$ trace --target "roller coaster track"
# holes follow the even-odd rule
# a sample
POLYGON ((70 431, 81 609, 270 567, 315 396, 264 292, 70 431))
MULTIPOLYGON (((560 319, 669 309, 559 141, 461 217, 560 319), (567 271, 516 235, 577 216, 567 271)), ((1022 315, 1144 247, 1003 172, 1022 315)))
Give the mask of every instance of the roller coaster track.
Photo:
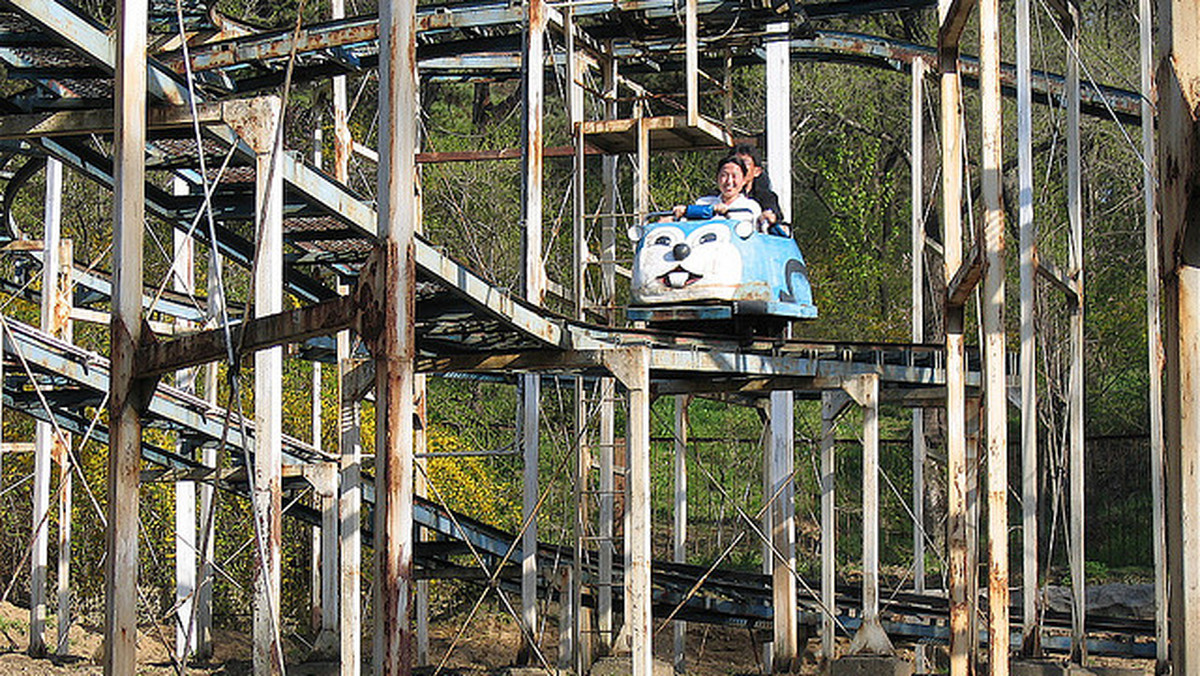
MULTIPOLYGON (((13 319, 5 319, 3 406, 58 425, 73 434, 83 434, 90 426, 85 410, 101 406, 107 391, 108 361, 102 356, 51 337, 13 319), (47 398, 44 406, 38 392, 47 398)), ((654 615, 665 618, 702 576, 705 581, 677 612, 677 619, 765 630, 771 626, 771 580, 759 573, 718 569, 706 575, 705 567, 656 561, 653 565, 654 615)), ((450 555, 467 552, 467 542, 491 565, 520 559, 520 545, 514 544, 512 534, 461 514, 454 514, 427 500, 418 500, 414 510, 414 524, 437 534, 442 540, 417 545, 418 576, 479 578, 480 573, 451 564, 450 555)), ((252 423, 171 386, 159 385, 147 412, 147 427, 173 430, 193 445, 226 444, 235 467, 240 466, 246 448, 240 429, 243 423, 253 439, 252 423)), ((884 594, 888 630, 895 638, 936 643, 947 639, 945 597, 895 592, 884 594)), ((1153 622, 1089 615, 1089 632, 1120 638, 1092 638, 1092 653, 1153 657, 1153 622)), ((159 479, 184 476, 210 481, 224 489, 247 497, 249 484, 236 472, 219 475, 169 449, 144 441, 143 459, 169 471, 159 479)), ((284 463, 295 465, 334 461, 332 457, 297 439, 284 436, 284 463)), ((842 585, 837 601, 840 624, 850 631, 857 625, 858 589, 842 585)), ((538 555, 544 571, 570 564, 571 548, 541 544, 538 555)), ((801 619, 810 626, 820 621, 820 610, 815 599, 800 594, 801 619)), ((316 525, 320 516, 310 508, 294 504, 288 514, 316 525)), ((1047 613, 1047 627, 1069 629, 1070 617, 1063 613, 1047 613)), ((585 587, 596 579, 595 554, 585 553, 585 587)), ((107 443, 107 429, 95 424, 91 438, 98 443, 107 443)), ((1048 635, 1046 648, 1066 650, 1067 642, 1048 635)), ((829 344, 823 347, 835 353, 855 349, 857 345, 829 344)), ((369 481, 364 484, 364 503, 373 505, 373 491, 369 481)), ((514 576, 500 576, 500 583, 511 587, 517 582, 514 576)), ((543 585, 540 593, 550 597, 558 591, 543 585)), ((614 571, 618 584, 622 574, 619 564, 614 571)), ((619 607, 621 595, 619 586, 615 595, 619 607)), ((296 478, 286 488, 295 488, 296 478)))

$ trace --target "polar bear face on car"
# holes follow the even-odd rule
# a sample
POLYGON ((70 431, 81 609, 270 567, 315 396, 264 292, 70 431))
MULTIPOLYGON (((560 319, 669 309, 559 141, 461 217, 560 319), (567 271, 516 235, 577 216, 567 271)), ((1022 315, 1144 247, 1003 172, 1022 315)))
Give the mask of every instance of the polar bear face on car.
POLYGON ((734 243, 733 221, 719 219, 693 223, 687 221, 656 224, 647 227, 635 257, 632 282, 633 302, 642 304, 731 299, 741 283, 743 266, 741 253, 734 243))

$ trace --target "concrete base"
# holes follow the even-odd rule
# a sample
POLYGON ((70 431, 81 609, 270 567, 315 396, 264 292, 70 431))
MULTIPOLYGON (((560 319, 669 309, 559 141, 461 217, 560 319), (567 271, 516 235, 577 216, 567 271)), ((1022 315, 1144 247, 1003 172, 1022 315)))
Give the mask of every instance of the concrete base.
POLYGON ((1144 676, 1144 672, 1134 669, 1127 669, 1111 667, 1102 667, 1086 668, 1063 661, 1044 659, 1012 659, 1009 668, 1010 676, 1144 676))
POLYGON ((912 664, 907 660, 891 655, 876 655, 861 654, 844 656, 831 662, 828 668, 828 676, 912 676, 913 672, 912 664))
POLYGON ((573 670, 555 668, 548 672, 545 668, 525 667, 511 667, 500 671, 505 676, 548 676, 573 676, 573 670))
MULTIPOLYGON (((602 658, 593 665, 589 672, 590 676, 628 676, 631 672, 631 659, 627 656, 612 656, 602 658)), ((673 666, 668 662, 655 658, 653 662, 653 676, 674 676, 673 666)))

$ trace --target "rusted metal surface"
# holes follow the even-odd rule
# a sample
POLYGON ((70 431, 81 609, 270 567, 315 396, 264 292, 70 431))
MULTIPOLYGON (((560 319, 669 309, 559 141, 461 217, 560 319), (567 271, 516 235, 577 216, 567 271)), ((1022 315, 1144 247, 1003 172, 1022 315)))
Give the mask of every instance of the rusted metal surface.
MULTIPOLYGON (((358 316, 355 296, 341 296, 316 304, 246 321, 229 329, 233 347, 240 355, 285 344, 301 342, 312 337, 331 334, 353 327, 358 316)), ((144 344, 138 351, 139 377, 159 376, 178 369, 190 367, 225 358, 228 353, 225 328, 217 328, 165 341, 144 344)))
POLYGON ((650 432, 650 350, 646 345, 611 351, 605 354, 605 363, 614 376, 624 384, 629 396, 629 426, 627 479, 628 485, 627 524, 625 538, 628 561, 625 573, 625 619, 631 642, 631 676, 651 676, 653 663, 652 648, 651 585, 650 432))
MULTIPOLYGON (((869 57, 896 69, 922 59, 933 64, 939 57, 936 48, 871 35, 832 31, 817 31, 814 37, 792 39, 791 44, 794 55, 803 57, 834 60, 840 57, 869 57)), ((1138 92, 1089 82, 1081 88, 1081 105, 1087 114, 1108 119, 1115 113, 1121 122, 1137 124, 1141 118, 1141 97, 1138 92)), ((1031 89, 1037 101, 1062 106, 1066 97, 1066 78, 1059 74, 1040 70, 1031 70, 1031 89)), ((977 83, 980 75, 980 63, 977 58, 956 53, 955 57, 958 61, 955 67, 967 84, 977 83)), ((1001 63, 1000 72, 1002 91, 1006 96, 1012 96, 1018 87, 1018 68, 1015 64, 1001 63)))
MULTIPOLYGON (((114 112, 107 109, 57 111, 0 116, 0 139, 18 139, 47 136, 70 136, 112 133, 114 125, 114 112)), ((194 120, 190 108, 178 106, 153 106, 147 110, 147 128, 154 131, 192 126, 194 120)), ((195 121, 203 125, 214 124, 222 120, 223 103, 200 104, 196 111, 195 121)))
POLYGON ((864 654, 887 655, 894 654, 894 649, 882 625, 880 617, 879 539, 880 515, 879 490, 879 402, 879 377, 873 373, 846 379, 842 387, 863 410, 863 445, 861 491, 863 519, 862 540, 862 622, 849 647, 850 654, 864 654))
MULTIPOLYGON (((277 346, 257 351, 254 356, 254 414, 255 424, 253 501, 258 555, 254 574, 253 663, 257 674, 282 674, 284 670, 281 632, 282 500, 282 348, 277 346)), ((271 96, 250 100, 235 108, 229 119, 240 137, 249 144, 256 154, 255 183, 256 246, 254 272, 254 316, 260 318, 278 314, 283 307, 283 181, 278 161, 282 153, 282 139, 276 132, 280 106, 280 100, 271 96)))
POLYGON ((136 672, 139 474, 141 449, 141 424, 139 413, 142 406, 134 380, 136 371, 136 346, 141 342, 142 254, 144 207, 147 71, 145 58, 148 7, 144 0, 128 0, 118 5, 116 43, 95 29, 88 32, 103 39, 103 45, 116 47, 116 53, 105 53, 116 67, 115 81, 114 196, 114 288, 110 346, 112 358, 109 406, 110 447, 108 465, 105 589, 105 676, 123 676, 136 672))
POLYGON ((414 421, 417 267, 415 246, 419 208, 416 195, 419 187, 416 169, 417 121, 420 116, 416 51, 416 0, 390 0, 380 5, 381 46, 379 101, 379 173, 377 193, 379 201, 378 229, 380 265, 373 273, 368 266, 364 279, 372 279, 377 291, 375 308, 363 301, 362 311, 377 313, 382 320, 379 333, 373 337, 363 330, 375 364, 378 431, 376 437, 375 528, 376 567, 373 666, 377 676, 406 676, 412 673, 414 658, 414 634, 412 624, 413 577, 414 421))
MULTIPOLYGON (((969 676, 973 666, 970 654, 970 604, 967 595, 967 491, 965 397, 965 355, 963 307, 947 302, 945 312, 946 334, 946 423, 948 488, 947 493, 947 528, 950 646, 950 676, 969 676)), ((957 41, 939 43, 938 58, 941 86, 941 127, 942 217, 944 237, 944 276, 949 287, 962 265, 962 155, 960 118, 962 102, 957 41)), ((956 20, 959 10, 951 0, 942 0, 939 6, 939 20, 942 27, 956 20)), ((947 26, 938 35, 951 35, 953 26, 947 26)))
POLYGON ((988 265, 982 281, 982 324, 984 335, 987 489, 988 539, 989 664, 992 676, 1008 676, 1010 651, 1009 604, 1007 384, 1005 371, 1006 329, 1004 320, 1006 252, 1005 219, 1001 182, 1003 169, 1000 78, 1000 21, 998 0, 979 0, 981 80, 982 191, 984 211, 984 243, 988 265))

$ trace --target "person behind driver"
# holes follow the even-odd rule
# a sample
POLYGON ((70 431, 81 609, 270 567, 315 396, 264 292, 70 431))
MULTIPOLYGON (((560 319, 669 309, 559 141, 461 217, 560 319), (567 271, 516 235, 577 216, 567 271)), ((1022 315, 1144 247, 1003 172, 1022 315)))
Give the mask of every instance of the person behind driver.
MULTIPOLYGON (((747 168, 744 162, 735 155, 723 157, 717 164, 716 178, 718 194, 702 196, 693 204, 712 207, 715 214, 735 219, 757 223, 761 216, 761 208, 758 203, 746 196, 743 191, 747 175, 747 168)), ((686 210, 686 205, 677 205, 672 209, 676 219, 682 218, 686 210)))

